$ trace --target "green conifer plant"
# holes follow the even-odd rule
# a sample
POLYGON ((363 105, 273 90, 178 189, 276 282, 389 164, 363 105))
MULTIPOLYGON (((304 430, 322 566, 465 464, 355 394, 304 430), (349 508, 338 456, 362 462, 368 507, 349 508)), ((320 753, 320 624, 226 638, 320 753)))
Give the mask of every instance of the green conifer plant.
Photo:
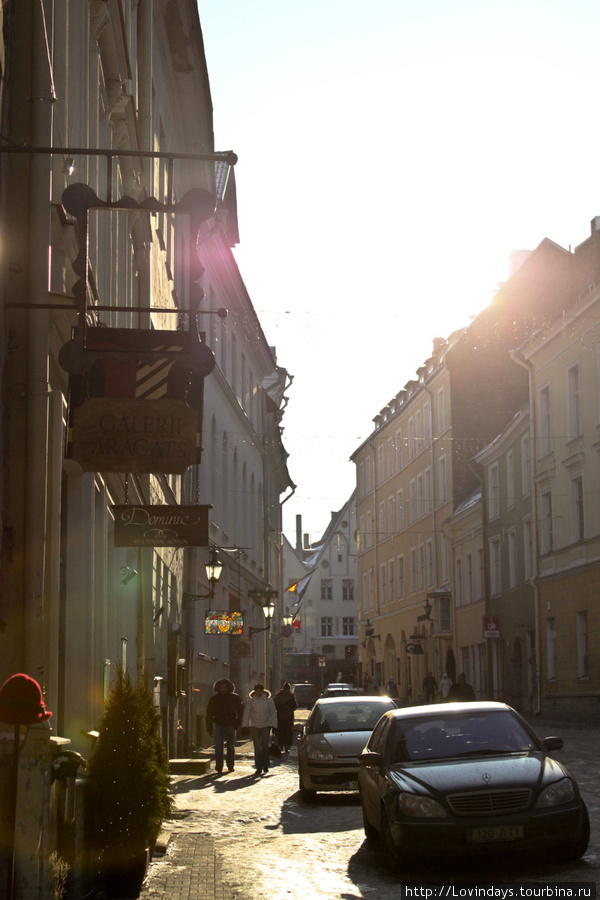
POLYGON ((106 880, 146 854, 146 849, 154 846, 163 821, 172 815, 173 802, 169 790, 168 759, 160 734, 160 715, 154 705, 152 693, 142 677, 134 688, 128 671, 119 669, 109 694, 99 729, 99 734, 89 765, 89 781, 86 802, 86 824, 91 846, 102 854, 102 866, 106 880))

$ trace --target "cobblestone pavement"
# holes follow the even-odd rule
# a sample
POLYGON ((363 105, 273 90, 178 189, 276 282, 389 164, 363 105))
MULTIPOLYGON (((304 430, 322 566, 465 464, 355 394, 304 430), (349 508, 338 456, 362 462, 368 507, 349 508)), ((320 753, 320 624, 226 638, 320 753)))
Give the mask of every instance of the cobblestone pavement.
POLYGON ((296 752, 293 748, 289 758, 273 762, 269 775, 254 776, 251 744, 238 744, 235 771, 219 777, 213 771, 202 776, 177 776, 172 779, 177 811, 172 822, 165 824, 168 840, 165 856, 152 861, 140 900, 254 900, 260 896, 275 900, 389 900, 400 897, 400 882, 509 882, 598 882, 600 875, 600 794, 597 790, 598 754, 600 747, 600 725, 591 723, 578 724, 537 718, 531 722, 539 735, 560 734, 565 748, 554 755, 566 764, 577 779, 589 809, 592 826, 591 844, 584 858, 570 865, 510 859, 494 866, 458 863, 452 871, 433 863, 398 876, 385 871, 379 852, 364 841, 360 800, 353 794, 322 794, 315 805, 304 804, 299 800, 296 752))

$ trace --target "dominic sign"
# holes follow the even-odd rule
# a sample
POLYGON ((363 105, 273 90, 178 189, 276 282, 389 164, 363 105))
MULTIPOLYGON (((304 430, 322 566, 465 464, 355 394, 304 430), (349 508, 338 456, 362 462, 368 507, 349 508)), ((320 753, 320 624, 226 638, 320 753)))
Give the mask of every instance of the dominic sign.
POLYGON ((115 518, 114 543, 116 547, 140 546, 171 547, 208 546, 208 511, 213 507, 209 505, 179 506, 167 505, 137 506, 133 505, 112 506, 115 518))

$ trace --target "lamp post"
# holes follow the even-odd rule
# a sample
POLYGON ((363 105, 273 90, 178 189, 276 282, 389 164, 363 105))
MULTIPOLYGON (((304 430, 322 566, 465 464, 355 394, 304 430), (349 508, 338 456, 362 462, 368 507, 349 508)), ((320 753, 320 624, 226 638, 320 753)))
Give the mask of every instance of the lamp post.
POLYGON ((275 611, 275 599, 278 595, 277 591, 269 589, 263 590, 250 590, 247 595, 254 601, 261 605, 265 619, 266 624, 264 628, 259 628, 249 627, 249 634, 251 639, 255 633, 265 632, 264 650, 265 654, 265 682, 269 679, 270 672, 269 659, 269 639, 272 619, 275 611))
POLYGON ((188 603, 194 601, 206 599, 210 600, 214 599, 216 585, 220 578, 223 569, 223 565, 218 556, 216 547, 210 547, 209 554, 209 558, 205 566, 207 578, 209 585, 209 594, 194 594, 187 592, 183 592, 183 599, 184 603, 188 603))

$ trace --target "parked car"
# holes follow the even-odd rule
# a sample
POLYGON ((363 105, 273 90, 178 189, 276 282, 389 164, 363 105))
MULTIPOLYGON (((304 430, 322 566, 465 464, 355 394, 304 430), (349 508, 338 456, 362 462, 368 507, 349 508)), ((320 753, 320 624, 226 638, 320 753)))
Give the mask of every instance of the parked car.
POLYGON ((322 698, 340 696, 357 695, 364 694, 364 691, 348 683, 331 683, 326 686, 321 695, 322 698))
POLYGON ((298 748, 299 770, 299 783, 302 801, 313 802, 318 791, 350 791, 357 790, 358 756, 364 748, 375 725, 384 713, 396 708, 394 701, 386 697, 351 696, 318 699, 303 728, 298 748))
POLYGON ((415 854, 449 854, 459 857, 488 850, 552 849, 554 855, 574 860, 586 852, 590 833, 588 813, 574 778, 550 753, 563 747, 560 737, 539 738, 523 718, 506 704, 497 702, 468 702, 411 707, 390 711, 381 718, 359 759, 360 768, 358 778, 366 838, 379 839, 387 859, 397 862, 415 854))
POLYGON ((298 707, 303 708, 311 709, 315 701, 319 696, 317 688, 311 683, 299 683, 293 685, 292 688, 298 707))

